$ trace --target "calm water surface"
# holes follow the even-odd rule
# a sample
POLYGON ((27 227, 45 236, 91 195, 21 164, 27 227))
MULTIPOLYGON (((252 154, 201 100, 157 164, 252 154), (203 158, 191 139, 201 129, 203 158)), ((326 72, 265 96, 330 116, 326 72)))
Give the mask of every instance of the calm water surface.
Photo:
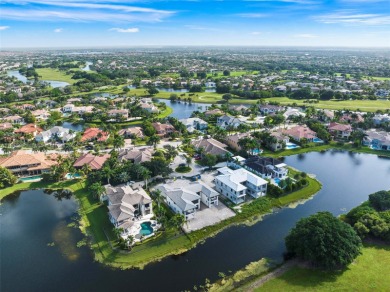
POLYGON ((161 262, 149 265, 143 271, 135 270, 114 270, 93 262, 91 253, 87 247, 75 248, 76 242, 83 238, 78 229, 65 227, 76 214, 77 204, 72 198, 59 201, 52 195, 48 195, 39 190, 23 192, 19 195, 7 197, 0 206, 1 214, 0 228, 1 232, 1 291, 113 291, 117 289, 135 291, 181 291, 203 283, 206 278, 217 280, 219 272, 233 271, 263 257, 268 257, 277 261, 281 260, 284 249, 284 238, 298 220, 316 212, 327 210, 339 216, 367 199, 370 193, 383 189, 390 189, 390 160, 367 154, 350 154, 346 152, 330 151, 324 153, 312 153, 287 157, 284 162, 307 173, 314 173, 323 184, 322 190, 309 201, 290 209, 283 209, 265 217, 264 220, 250 227, 241 226, 229 228, 196 248, 180 256, 170 257, 161 262), (53 241, 55 246, 48 246, 53 241))
MULTIPOLYGON (((27 83, 28 81, 28 80, 24 75, 20 74, 20 72, 16 70, 9 70, 11 71, 7 71, 7 75, 11 77, 16 77, 18 80, 24 82, 22 83, 27 83)), ((59 88, 64 87, 71 84, 65 82, 59 81, 45 80, 41 80, 48 83, 49 83, 52 88, 59 88)))
POLYGON ((162 99, 157 100, 160 102, 166 103, 165 104, 173 109, 173 113, 170 116, 180 119, 189 118, 191 115, 193 111, 202 111, 202 112, 207 110, 207 108, 211 106, 211 104, 195 103, 184 103, 183 101, 179 102, 171 102, 170 100, 162 99))

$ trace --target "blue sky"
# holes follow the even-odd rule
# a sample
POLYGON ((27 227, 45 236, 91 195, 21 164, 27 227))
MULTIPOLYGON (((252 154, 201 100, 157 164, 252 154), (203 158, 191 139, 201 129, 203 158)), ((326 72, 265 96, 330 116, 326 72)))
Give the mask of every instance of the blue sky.
POLYGON ((202 46, 206 45, 241 46, 337 46, 360 47, 390 47, 390 0, 280 0, 276 1, 260 0, 231 1, 227 0, 214 1, 210 0, 177 1, 141 0, 127 1, 109 0, 0 0, 0 48, 47 47, 103 47, 107 46, 188 45, 202 46))

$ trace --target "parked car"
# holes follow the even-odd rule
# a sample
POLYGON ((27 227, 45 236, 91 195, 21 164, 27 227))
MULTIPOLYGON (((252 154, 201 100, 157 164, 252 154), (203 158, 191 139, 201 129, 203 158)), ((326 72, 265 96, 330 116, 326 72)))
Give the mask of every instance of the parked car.
POLYGON ((180 162, 179 167, 185 167, 187 165, 185 163, 181 163, 180 162))

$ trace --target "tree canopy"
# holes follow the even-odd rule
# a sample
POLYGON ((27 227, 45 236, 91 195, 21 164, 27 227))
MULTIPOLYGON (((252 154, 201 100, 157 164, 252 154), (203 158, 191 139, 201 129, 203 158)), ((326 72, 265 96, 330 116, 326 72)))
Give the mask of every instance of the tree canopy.
POLYGON ((285 240, 288 252, 312 263, 319 266, 330 269, 345 266, 349 264, 359 255, 362 244, 360 238, 351 226, 338 219, 328 212, 320 212, 305 218, 299 220, 294 228, 290 232, 285 240))

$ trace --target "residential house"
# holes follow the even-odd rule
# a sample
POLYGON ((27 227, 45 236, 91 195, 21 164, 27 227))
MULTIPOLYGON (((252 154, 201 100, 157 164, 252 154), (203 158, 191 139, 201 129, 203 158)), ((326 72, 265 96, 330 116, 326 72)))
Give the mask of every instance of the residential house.
POLYGON ((128 109, 112 109, 114 110, 109 110, 107 114, 110 118, 118 119, 118 117, 122 117, 123 119, 127 120, 129 116, 129 112, 128 109))
POLYGON ((195 140, 190 143, 198 150, 202 148, 204 149, 204 153, 211 154, 219 156, 225 156, 226 154, 230 154, 230 152, 226 149, 228 146, 212 138, 203 139, 205 138, 199 140, 195 140))
POLYGON ((352 133, 352 128, 350 124, 342 124, 334 122, 333 122, 328 126, 328 130, 335 139, 349 139, 349 138, 352 133))
POLYGON ((140 127, 130 127, 128 128, 119 130, 117 134, 125 137, 128 138, 143 138, 144 136, 143 129, 140 127))
POLYGON ((143 148, 139 148, 123 149, 119 151, 118 155, 118 159, 121 161, 128 160, 132 162, 133 163, 138 164, 144 162, 151 161, 152 158, 154 153, 154 149, 151 147, 145 147, 143 148))
POLYGON ((224 115, 217 118, 217 126, 222 128, 224 129, 231 128, 235 129, 240 125, 244 123, 239 119, 238 118, 226 115, 224 115))
POLYGON ((88 141, 106 141, 109 137, 109 133, 103 131, 98 128, 88 128, 83 134, 81 138, 82 143, 83 142, 88 141))
POLYGON ((223 115, 223 111, 217 108, 209 110, 208 110, 204 112, 205 116, 208 117, 215 115, 223 115))
POLYGON ((296 141, 300 141, 303 139, 307 139, 307 141, 312 142, 316 138, 317 134, 309 128, 307 126, 303 126, 297 125, 299 126, 296 126, 286 130, 283 130, 283 134, 285 134, 289 136, 296 141))
POLYGON ((375 126, 378 126, 384 123, 390 123, 390 115, 388 114, 376 114, 373 118, 373 122, 375 126))
POLYGON ((181 119, 180 122, 184 124, 186 127, 188 132, 192 133, 193 132, 196 130, 200 131, 204 131, 208 127, 208 123, 203 120, 199 118, 188 118, 186 119, 181 119))
POLYGON ((248 112, 249 110, 249 108, 243 105, 231 105, 229 108, 229 109, 243 114, 248 112))
POLYGON ((35 136, 35 140, 38 142, 47 142, 51 139, 58 139, 62 141, 62 142, 66 142, 75 138, 76 137, 76 133, 71 133, 69 129, 60 126, 56 126, 46 131, 44 131, 40 133, 35 136))
POLYGON ((157 108, 154 104, 150 103, 140 103, 140 105, 141 109, 142 109, 150 113, 158 113, 159 111, 158 106, 157 108))
POLYGON ((200 204, 201 196, 195 192, 190 189, 186 188, 172 188, 168 185, 163 185, 165 186, 160 187, 161 192, 164 197, 167 204, 175 213, 182 214, 185 218, 186 221, 195 218, 196 211, 200 209, 200 204))
POLYGON ((329 110, 325 109, 318 112, 318 119, 321 121, 325 122, 329 122, 335 118, 335 116, 334 111, 329 110))
POLYGON ((274 178, 283 179, 287 178, 288 173, 288 169, 286 168, 286 164, 281 162, 281 161, 271 157, 251 156, 246 160, 244 164, 244 168, 260 176, 265 179, 269 179, 274 178))
POLYGON ((58 155, 54 154, 50 155, 40 152, 36 153, 29 153, 25 150, 19 150, 14 152, 9 156, 0 158, 0 166, 9 169, 13 174, 21 176, 28 176, 41 174, 50 170, 50 167, 57 164, 58 155))
POLYGON ((341 122, 354 123, 359 123, 364 122, 364 119, 362 115, 357 113, 356 114, 352 114, 346 113, 342 115, 340 119, 341 122))
POLYGON ((0 131, 4 131, 8 130, 13 129, 13 125, 11 123, 7 122, 3 123, 0 123, 0 131))
POLYGON ((114 187, 110 185, 106 185, 104 195, 103 193, 102 199, 108 201, 109 218, 112 224, 119 229, 123 229, 122 235, 129 234, 136 221, 152 218, 154 215, 152 209, 152 200, 143 188, 139 187, 135 189, 127 185, 114 187))
POLYGON ((110 156, 110 154, 106 154, 99 156, 94 155, 90 153, 85 153, 78 158, 73 165, 76 169, 81 169, 84 165, 88 165, 91 169, 92 170, 97 170, 101 169, 106 161, 110 156))
POLYGON ((283 110, 283 107, 278 106, 274 105, 270 105, 268 104, 266 105, 259 105, 259 109, 260 111, 263 115, 274 114, 283 110))
POLYGON ((24 135, 29 134, 33 136, 34 137, 39 133, 43 131, 43 129, 39 127, 35 124, 29 123, 31 124, 27 124, 16 130, 13 132, 24 135))
POLYGON ((270 135, 275 138, 273 141, 271 141, 267 142, 267 147, 274 151, 276 151, 284 149, 287 143, 289 143, 289 136, 285 134, 280 130, 276 130, 278 131, 271 132, 270 135))
POLYGON ((44 109, 39 109, 37 110, 31 112, 31 113, 36 119, 36 120, 40 121, 41 120, 47 120, 50 116, 50 112, 44 109))
POLYGON ((160 190, 168 206, 175 212, 184 215, 187 220, 195 218, 196 211, 200 209, 200 202, 210 208, 213 206, 217 206, 219 202, 219 194, 214 190, 205 184, 201 181, 195 181, 197 182, 192 182, 185 186, 175 187, 174 183, 170 184, 165 184, 158 187, 156 189, 160 190))
POLYGON ((375 129, 371 129, 364 132, 366 136, 364 137, 362 142, 364 146, 365 145, 368 146, 373 149, 378 150, 386 150, 390 151, 390 133, 383 131, 378 131, 375 129))
POLYGON ((226 197, 232 201, 233 203, 238 204, 245 202, 246 195, 250 195, 254 198, 265 196, 267 188, 267 181, 256 175, 242 168, 237 169, 233 170, 227 167, 217 169, 220 174, 215 177, 215 187, 218 192, 226 197))
POLYGON ((23 118, 18 115, 13 115, 15 116, 8 116, 3 118, 4 121, 7 121, 13 124, 23 124, 25 122, 23 118))
POLYGON ((302 112, 298 109, 294 108, 289 108, 283 113, 283 117, 284 115, 285 119, 288 119, 294 117, 300 117, 298 116, 304 117, 305 115, 306 114, 302 112))
POLYGON ((175 128, 172 125, 168 124, 161 124, 160 122, 156 122, 151 124, 156 131, 157 135, 163 137, 167 136, 172 133, 175 132, 175 128))
POLYGON ((228 135, 224 140, 225 143, 232 149, 236 151, 240 151, 241 150, 241 146, 239 144, 239 140, 246 137, 250 137, 250 133, 235 133, 237 134, 228 135))

